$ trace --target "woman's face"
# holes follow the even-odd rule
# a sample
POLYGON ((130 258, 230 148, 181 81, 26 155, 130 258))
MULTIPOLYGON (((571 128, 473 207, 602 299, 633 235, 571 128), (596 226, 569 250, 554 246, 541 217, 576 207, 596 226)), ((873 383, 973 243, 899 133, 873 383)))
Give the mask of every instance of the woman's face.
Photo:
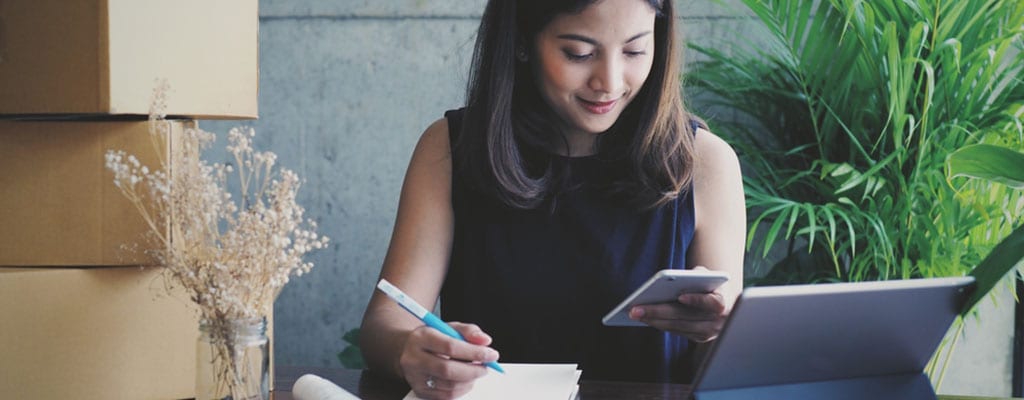
POLYGON ((531 60, 541 92, 547 102, 565 122, 570 156, 594 154, 596 135, 609 129, 643 86, 651 70, 654 48, 654 29, 656 12, 647 2, 640 0, 598 0, 578 14, 561 14, 536 35, 534 56, 531 60))

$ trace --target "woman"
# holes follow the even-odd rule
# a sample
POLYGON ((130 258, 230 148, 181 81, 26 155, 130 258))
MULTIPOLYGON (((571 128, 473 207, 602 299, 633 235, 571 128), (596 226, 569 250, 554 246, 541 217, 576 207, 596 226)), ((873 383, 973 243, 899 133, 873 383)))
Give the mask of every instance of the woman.
POLYGON ((690 371, 688 341, 707 342, 717 336, 741 289, 745 212, 739 166, 734 151, 683 110, 671 0, 489 0, 479 28, 465 109, 448 112, 424 132, 413 154, 402 191, 394 234, 380 275, 430 309, 441 299, 441 313, 470 343, 457 341, 429 328, 378 293, 372 297, 363 320, 361 347, 370 368, 404 378, 421 398, 453 398, 468 392, 474 380, 487 373, 481 363, 500 359, 504 362, 563 362, 580 364, 585 379, 648 381, 685 381, 690 371), (601 317, 656 271, 664 268, 705 268, 726 271, 732 279, 715 292, 682 294, 677 303, 633 307, 629 316, 651 327, 631 328, 601 326, 601 317))

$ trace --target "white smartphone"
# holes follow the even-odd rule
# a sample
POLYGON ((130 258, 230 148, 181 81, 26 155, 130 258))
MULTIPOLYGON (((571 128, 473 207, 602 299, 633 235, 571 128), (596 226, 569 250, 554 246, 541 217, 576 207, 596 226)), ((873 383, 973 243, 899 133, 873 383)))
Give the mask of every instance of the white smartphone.
POLYGON ((627 314, 631 308, 636 305, 674 302, 681 293, 710 293, 723 284, 729 279, 727 274, 721 271, 664 269, 657 272, 648 280, 606 315, 602 320, 603 324, 609 326, 647 326, 644 323, 630 319, 627 314))

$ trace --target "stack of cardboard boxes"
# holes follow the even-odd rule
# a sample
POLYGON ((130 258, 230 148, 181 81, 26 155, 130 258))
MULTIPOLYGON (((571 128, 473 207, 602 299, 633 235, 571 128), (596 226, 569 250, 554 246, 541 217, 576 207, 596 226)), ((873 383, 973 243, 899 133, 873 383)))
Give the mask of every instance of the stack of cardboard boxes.
POLYGON ((194 397, 198 316, 184 292, 167 294, 159 270, 145 254, 147 225, 114 185, 103 156, 109 148, 125 150, 152 167, 159 167, 158 154, 173 151, 182 131, 200 118, 252 119, 257 117, 258 60, 257 41, 258 17, 256 0, 131 0, 12 0, 0 2, 0 329, 0 397, 23 399, 177 399, 194 397), (175 117, 172 136, 154 146, 146 120, 154 87, 160 79, 169 83, 167 114, 175 117))

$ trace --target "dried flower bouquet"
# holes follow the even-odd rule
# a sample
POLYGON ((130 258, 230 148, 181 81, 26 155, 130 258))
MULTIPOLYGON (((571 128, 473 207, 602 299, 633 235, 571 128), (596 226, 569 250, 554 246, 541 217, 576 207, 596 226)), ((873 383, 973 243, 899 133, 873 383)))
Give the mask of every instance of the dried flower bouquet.
MULTIPOLYGON (((234 157, 235 164, 210 164, 200 158, 200 153, 214 142, 215 135, 194 127, 187 128, 173 151, 161 155, 160 168, 155 170, 141 164, 136 157, 119 150, 108 150, 105 165, 114 173, 114 183, 138 210, 148 225, 156 246, 147 251, 165 268, 166 285, 182 287, 199 309, 202 321, 209 330, 211 343, 225 344, 214 351, 214 364, 223 370, 216 371, 220 383, 227 385, 234 399, 252 397, 234 388, 245 364, 236 361, 241 355, 234 348, 228 326, 239 321, 261 320, 271 312, 274 300, 292 275, 298 276, 310 270, 313 264, 302 260, 306 252, 326 246, 329 238, 315 234, 315 221, 303 219, 304 209, 295 202, 300 183, 299 176, 283 167, 275 174, 275 153, 254 151, 252 144, 254 129, 235 128, 229 132, 227 149, 234 157), (240 202, 236 203, 229 189, 229 177, 236 177, 240 202)), ((167 87, 165 83, 156 89, 149 122, 154 146, 171 139, 170 124, 164 117, 167 87)))

